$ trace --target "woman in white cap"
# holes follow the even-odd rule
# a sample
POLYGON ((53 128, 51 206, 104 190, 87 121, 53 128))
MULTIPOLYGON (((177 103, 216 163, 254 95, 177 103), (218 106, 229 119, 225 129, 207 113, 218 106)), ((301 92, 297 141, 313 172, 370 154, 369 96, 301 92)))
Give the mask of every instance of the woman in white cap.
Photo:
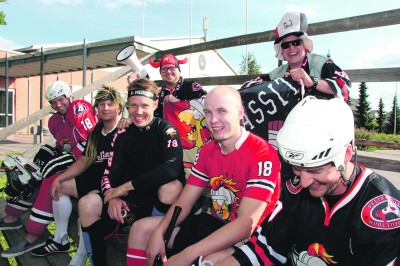
POLYGON ((242 87, 247 87, 257 82, 268 81, 290 75, 294 81, 304 84, 306 95, 313 95, 319 98, 333 98, 335 97, 342 98, 347 102, 349 95, 349 90, 351 83, 346 73, 334 63, 330 58, 312 53, 313 47, 313 43, 307 34, 308 25, 306 16, 302 13, 288 12, 282 18, 275 30, 276 38, 274 43, 275 55, 278 60, 287 61, 287 64, 282 65, 268 73, 259 77, 254 81, 246 82, 242 87))

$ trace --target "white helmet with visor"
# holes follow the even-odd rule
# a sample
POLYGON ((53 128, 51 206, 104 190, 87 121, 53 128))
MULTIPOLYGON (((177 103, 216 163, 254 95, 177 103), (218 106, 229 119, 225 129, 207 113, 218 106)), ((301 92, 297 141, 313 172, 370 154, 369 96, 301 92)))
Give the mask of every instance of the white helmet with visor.
POLYGON ((331 162, 339 170, 343 168, 346 151, 349 143, 353 143, 354 139, 354 120, 352 111, 348 105, 341 99, 337 98, 329 100, 318 99, 312 96, 308 96, 296 105, 288 115, 282 128, 279 132, 277 138, 279 152, 285 161, 292 165, 304 167, 317 167, 331 162))

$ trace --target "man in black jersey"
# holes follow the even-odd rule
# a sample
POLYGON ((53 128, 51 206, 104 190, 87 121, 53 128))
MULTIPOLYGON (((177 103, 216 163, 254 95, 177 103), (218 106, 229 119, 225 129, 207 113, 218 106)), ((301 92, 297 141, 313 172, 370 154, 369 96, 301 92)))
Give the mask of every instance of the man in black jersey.
POLYGON ((277 137, 279 152, 285 161, 292 165, 295 175, 283 185, 280 202, 275 210, 252 235, 247 243, 239 248, 232 249, 233 255, 218 265, 357 265, 399 265, 400 241, 400 194, 398 189, 386 179, 362 165, 350 161, 356 149, 354 145, 354 125, 353 114, 349 106, 342 99, 322 100, 309 95, 291 111, 277 137))
MULTIPOLYGON (((57 201, 61 201, 64 196, 72 196, 79 199, 89 193, 95 193, 100 191, 100 180, 106 166, 110 153, 113 136, 116 131, 116 126, 125 105, 123 100, 118 91, 110 87, 104 87, 98 91, 95 97, 94 107, 100 119, 96 126, 89 136, 87 145, 81 157, 64 172, 59 175, 53 182, 50 190, 50 194, 53 199, 53 206, 54 219, 56 223, 56 235, 61 233, 61 238, 67 232, 69 219, 72 209, 62 204, 54 204, 57 201)), ((32 251, 32 255, 37 256, 44 256, 60 250, 61 246, 50 238, 45 245, 32 251)), ((86 252, 83 237, 80 237, 79 248, 69 265, 84 265, 86 261, 86 252)))
POLYGON ((113 222, 125 223, 122 214, 123 210, 130 212, 138 219, 151 216, 154 206, 161 212, 166 212, 169 205, 175 201, 181 190, 184 177, 182 158, 182 149, 178 133, 174 126, 165 120, 154 116, 154 111, 157 106, 157 95, 158 89, 154 82, 145 78, 133 81, 128 87, 128 112, 133 123, 127 128, 118 130, 113 140, 108 166, 104 172, 101 183, 101 193, 88 195, 79 201, 79 214, 83 228, 89 232, 93 250, 93 261, 95 265, 104 265, 106 261, 104 237, 113 231, 113 222), (170 190, 161 194, 159 188, 168 183, 170 190))

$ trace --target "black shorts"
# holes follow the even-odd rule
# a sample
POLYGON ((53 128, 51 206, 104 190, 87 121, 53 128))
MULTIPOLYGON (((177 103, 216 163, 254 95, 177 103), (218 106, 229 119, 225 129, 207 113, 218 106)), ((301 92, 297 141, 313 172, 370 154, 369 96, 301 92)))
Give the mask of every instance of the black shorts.
POLYGON ((226 224, 225 222, 209 214, 205 213, 201 213, 197 215, 191 214, 179 225, 180 229, 174 240, 173 247, 171 250, 167 250, 167 257, 171 256, 180 252, 189 246, 194 244, 205 238, 226 224))
POLYGON ((90 192, 94 190, 101 190, 101 176, 95 177, 97 176, 78 175, 80 176, 75 177, 76 186, 78 195, 78 198, 81 198, 86 195, 90 192))

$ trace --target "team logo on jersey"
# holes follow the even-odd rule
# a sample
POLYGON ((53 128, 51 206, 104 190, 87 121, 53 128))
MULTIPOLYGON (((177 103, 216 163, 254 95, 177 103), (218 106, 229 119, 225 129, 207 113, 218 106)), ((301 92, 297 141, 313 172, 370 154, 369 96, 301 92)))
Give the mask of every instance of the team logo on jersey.
POLYGON ((229 179, 221 175, 220 176, 216 176, 210 179, 210 188, 211 188, 210 192, 211 196, 212 204, 214 211, 222 220, 226 221, 230 221, 236 218, 238 213, 239 205, 239 199, 236 194, 239 190, 234 187, 238 184, 233 179, 229 179))
POLYGON ((175 129, 171 127, 172 128, 168 128, 166 131, 166 134, 172 137, 176 135, 177 133, 175 129))
POLYGON ((291 251, 290 255, 292 262, 292 264, 298 266, 313 265, 324 266, 332 264, 337 264, 337 262, 333 260, 334 256, 330 255, 322 244, 318 243, 311 243, 313 244, 309 245, 308 250, 299 252, 294 249, 291 251))
POLYGON ((287 188, 290 193, 295 194, 299 193, 303 187, 301 186, 300 181, 300 177, 296 176, 286 181, 286 184, 287 188))
POLYGON ((400 201, 386 194, 382 194, 372 199, 365 204, 362 210, 362 218, 363 222, 368 226, 372 228, 378 229, 387 230, 395 229, 400 227, 400 201))
POLYGON ((88 107, 86 105, 80 104, 76 104, 78 105, 74 106, 74 115, 75 117, 79 117, 82 116, 88 112, 88 107))

